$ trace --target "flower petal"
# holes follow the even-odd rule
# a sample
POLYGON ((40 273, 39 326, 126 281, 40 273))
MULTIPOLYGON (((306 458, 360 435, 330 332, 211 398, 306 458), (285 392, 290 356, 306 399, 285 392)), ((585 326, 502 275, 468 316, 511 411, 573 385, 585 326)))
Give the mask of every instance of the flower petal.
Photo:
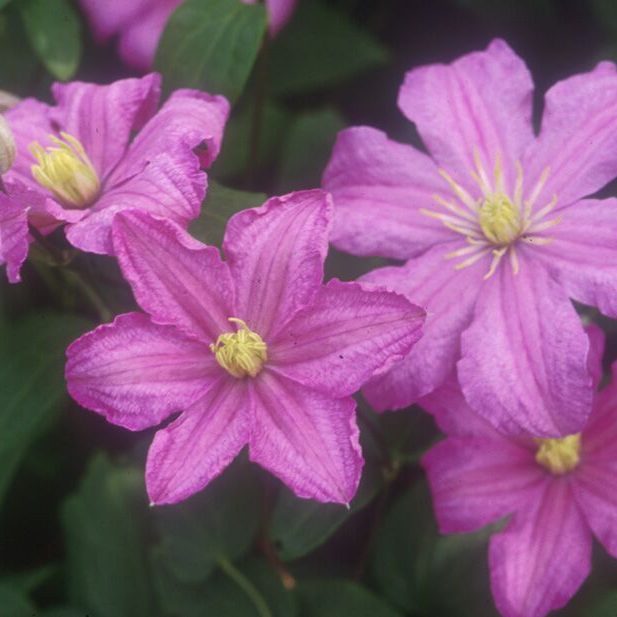
POLYGON ((532 507, 520 512, 504 531, 492 537, 489 552, 492 591, 499 611, 505 617, 543 617, 552 610, 563 607, 572 597, 589 574, 591 567, 591 534, 571 494, 567 480, 558 479, 546 483, 545 495, 532 507))
POLYGON ((146 468, 146 482, 148 494, 153 504, 178 503, 202 489, 228 466, 248 441, 249 431, 249 400, 246 381, 223 376, 219 382, 202 398, 167 427, 157 432, 149 450, 146 468))
POLYGON ((355 418, 355 402, 350 398, 334 399, 264 370, 253 383, 254 418, 249 448, 250 458, 270 471, 284 482, 299 496, 325 502, 349 503, 356 492, 363 464, 363 460, 359 444, 359 434, 355 418))
POLYGON ((101 85, 79 82, 65 84, 55 83, 51 89, 59 106, 51 110, 51 114, 62 130, 72 135, 80 141, 101 178, 105 178, 112 170, 124 154, 133 132, 139 130, 155 111, 160 94, 160 75, 151 74, 139 79, 128 79, 120 80, 108 85, 101 85))
POLYGON ((458 363, 458 374, 465 397, 473 408, 500 430, 517 433, 527 433, 541 437, 556 437, 579 432, 585 424, 591 408, 592 381, 587 364, 589 341, 575 311, 560 285, 550 277, 544 267, 521 254, 520 271, 515 275, 505 263, 485 285, 480 295, 472 323, 462 336, 462 358, 458 363))
POLYGON ((189 222, 198 216, 206 190, 206 174, 199 169, 197 158, 186 148, 183 153, 172 156, 164 153, 158 155, 139 173, 114 188, 104 192, 82 220, 69 227, 66 236, 73 246, 85 251, 103 254, 113 254, 113 245, 111 235, 111 227, 113 219, 118 212, 129 209, 141 210, 162 218, 173 220, 185 228, 189 222))
POLYGON ((272 37, 276 36, 284 26, 288 23, 295 8, 298 0, 265 0, 269 16, 269 32, 272 37))
POLYGON ((324 261, 328 250, 328 234, 330 226, 332 209, 330 195, 320 190, 294 192, 286 196, 271 198, 262 207, 240 211, 228 221, 223 246, 223 250, 236 284, 236 301, 239 317, 245 320, 249 326, 263 337, 274 337, 297 312, 311 303, 322 282, 324 261))
POLYGON ((617 199, 612 198, 604 200, 583 200, 561 211, 560 223, 549 231, 553 242, 535 247, 535 255, 562 284, 569 296, 587 305, 596 306, 604 313, 617 318, 617 199))
POLYGON ((26 259, 29 247, 27 214, 28 210, 27 204, 18 199, 14 199, 5 193, 0 191, 0 265, 6 264, 8 281, 15 284, 21 280, 20 271, 22 265, 26 259))
POLYGON ((158 424, 174 412, 183 410, 197 400, 222 373, 211 352, 205 344, 189 339, 173 327, 153 324, 145 314, 130 313, 118 316, 112 324, 103 325, 77 339, 67 350, 66 376, 68 389, 72 397, 84 407, 104 415, 108 421, 132 430, 140 430, 158 424))
POLYGON ((440 531, 444 533, 455 533, 473 531, 529 505, 542 494, 542 489, 547 480, 547 476, 536 462, 532 451, 494 433, 493 437, 451 437, 437 444, 423 457, 422 464, 427 474, 433 498, 433 504, 440 531))
POLYGON ((80 4, 90 22, 96 38, 100 41, 104 41, 124 28, 126 24, 138 18, 140 14, 146 10, 151 3, 151 0, 107 0, 103 3, 98 0, 80 0, 80 4))
POLYGON ((439 176, 434 162, 426 155, 409 146, 389 140, 383 132, 367 127, 354 127, 339 133, 331 158, 323 178, 323 187, 332 193, 335 205, 335 215, 331 241, 339 249, 358 255, 377 255, 401 259, 406 259, 421 253, 434 244, 451 240, 453 233, 438 220, 422 213, 421 209, 433 209, 436 205, 434 196, 444 192, 445 183, 439 176))
POLYGON ((112 230, 114 249, 125 277, 132 287, 139 304, 157 323, 174 325, 195 338, 209 342, 215 341, 220 333, 229 330, 228 317, 234 316, 232 282, 227 265, 222 262, 218 251, 195 240, 172 221, 156 219, 144 212, 132 210, 119 213, 115 218, 112 230))
POLYGON ((533 84, 528 70, 523 62, 504 41, 496 39, 483 52, 475 52, 462 57, 449 65, 431 65, 412 70, 407 74, 399 95, 399 106, 409 119, 415 123, 424 142, 440 165, 462 182, 469 182, 469 172, 475 169, 474 148, 478 153, 487 172, 491 170, 499 155, 504 165, 504 171, 514 170, 516 162, 533 139, 531 120, 533 84))
POLYGON ((394 366, 390 372, 369 382, 363 389, 363 393, 372 406, 378 410, 402 408, 412 404, 444 382, 452 372, 460 350, 460 334, 469 323, 487 265, 482 261, 461 270, 456 270, 453 262, 445 259, 445 255, 451 250, 460 247, 455 242, 449 245, 438 246, 401 267, 389 267, 375 270, 359 279, 364 282, 378 284, 403 294, 412 301, 426 309, 427 315, 422 337, 404 360, 394 366))
POLYGON ((423 310, 407 301, 403 296, 384 291, 370 291, 355 283, 348 283, 332 280, 319 291, 314 304, 299 313, 271 343, 268 350, 269 363, 277 372, 293 380, 336 397, 352 395, 373 375, 386 372, 392 364, 404 357, 420 337, 425 314, 423 310))
POLYGON ((211 95, 197 90, 182 89, 174 92, 159 111, 149 120, 135 138, 122 160, 108 180, 107 184, 112 187, 141 172, 153 161, 163 156, 171 161, 178 160, 178 165, 185 166, 189 154, 198 160, 201 167, 205 168, 210 166, 218 156, 229 111, 229 104, 224 97, 211 95), (197 153, 192 155, 194 148, 197 153))
POLYGON ((534 147, 530 148, 523 161, 524 170, 530 173, 530 187, 535 184, 543 170, 550 168, 550 175, 536 203, 542 206, 549 202, 555 194, 558 198, 558 207, 563 207, 571 204, 580 198, 591 195, 617 176, 617 72, 614 63, 602 62, 593 71, 571 77, 557 83, 546 93, 541 132, 534 147))

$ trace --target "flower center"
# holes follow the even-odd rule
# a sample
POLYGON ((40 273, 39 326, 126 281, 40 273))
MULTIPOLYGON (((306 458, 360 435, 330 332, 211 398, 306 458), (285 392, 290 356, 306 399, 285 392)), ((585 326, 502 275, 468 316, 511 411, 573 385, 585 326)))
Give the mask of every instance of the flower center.
POLYGON ((520 213, 518 207, 505 195, 501 193, 487 196, 482 203, 478 212, 478 220, 483 233, 488 240, 497 245, 508 245, 514 241, 519 235, 521 231, 520 213))
POLYGON ((62 131, 60 138, 50 134, 50 139, 54 145, 44 148, 37 142, 33 142, 29 148, 38 163, 31 167, 31 172, 35 180, 42 186, 52 192, 57 199, 69 208, 83 208, 92 203, 100 191, 100 181, 92 163, 78 139, 62 131))
POLYGON ((227 320, 237 324, 240 328, 235 332, 227 332, 220 335, 215 343, 209 346, 214 354, 219 365, 226 370, 233 376, 240 379, 247 376, 256 377, 262 369, 263 365, 267 360, 267 345, 258 333, 251 331, 243 320, 232 317, 227 320))
POLYGON ((575 469, 578 465, 580 461, 580 453, 581 437, 579 433, 561 438, 537 439, 536 441, 539 446, 535 456, 536 461, 555 475, 562 475, 575 469))

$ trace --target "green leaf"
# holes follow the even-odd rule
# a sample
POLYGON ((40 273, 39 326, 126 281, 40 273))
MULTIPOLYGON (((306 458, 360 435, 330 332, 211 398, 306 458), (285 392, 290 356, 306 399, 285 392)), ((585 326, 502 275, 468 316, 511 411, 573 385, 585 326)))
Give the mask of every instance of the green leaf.
POLYGON ((303 583, 298 588, 298 594, 300 598, 301 611, 302 617, 340 617, 344 616, 355 617, 402 617, 398 612, 368 590, 352 582, 344 580, 328 580, 303 583))
POLYGON ((248 550, 254 539, 260 522, 259 517, 260 492, 253 468, 236 462, 203 491, 186 502, 173 508, 162 508, 155 511, 156 521, 161 537, 161 550, 169 568, 180 581, 193 582, 205 580, 221 558, 234 562, 248 550))
POLYGON ((65 385, 63 375, 65 348, 78 333, 87 329, 87 322, 80 318, 65 314, 40 313, 26 316, 12 323, 0 322, 0 435, 0 503, 19 464, 30 445, 54 420, 58 404, 65 396, 65 385))
POLYGON ((219 567, 206 583, 190 584, 179 582, 169 571, 165 572, 165 561, 159 558, 159 593, 165 615, 171 617, 202 617, 206 616, 221 617, 297 617, 297 605, 294 595, 284 588, 275 572, 261 559, 251 558, 237 566, 223 560, 219 567))
POLYGON ((67 607, 56 607, 48 610, 41 614, 41 617, 85 617, 83 610, 67 607))
POLYGON ((344 13, 318 0, 312 0, 308 2, 301 2, 293 20, 277 39, 272 48, 270 72, 273 90, 276 94, 285 95, 299 94, 314 90, 321 90, 386 63, 389 58, 389 52, 367 32, 359 27, 344 13))
POLYGON ((244 209, 259 206, 268 198, 265 194, 240 191, 228 188, 210 180, 206 199, 200 215, 191 225, 190 231, 192 235, 207 244, 221 246, 227 221, 236 213, 244 209))
POLYGON ((31 92, 39 66, 39 62, 27 42, 23 22, 19 13, 11 6, 0 14, 0 58, 10 58, 11 62, 5 61, 0 63, 0 82, 2 88, 26 95, 31 96, 31 92))
POLYGON ((5 584, 0 583, 0 617, 31 617, 36 614, 36 610, 34 606, 24 594, 21 590, 15 589, 5 584))
POLYGON ((152 617, 151 593, 144 544, 146 506, 143 470, 134 468, 113 466, 105 455, 98 455, 93 459, 77 492, 65 502, 62 513, 68 556, 68 569, 69 598, 72 603, 85 609, 91 617, 152 617))
POLYGON ((155 65, 164 74, 167 88, 193 87, 224 94, 233 101, 240 95, 256 59, 267 24, 265 8, 260 5, 247 5, 237 0, 187 0, 173 14, 167 24, 158 48, 155 65))
POLYGON ((388 513, 379 531, 371 570, 378 587, 386 598, 395 605, 406 611, 433 617, 478 617, 497 617, 489 589, 487 538, 494 529, 486 528, 478 533, 443 536, 438 534, 433 518, 431 507, 431 499, 425 484, 420 482, 414 489, 403 494, 388 513))
POLYGON ((345 127, 345 122, 339 113, 333 109, 325 109, 299 115, 288 130, 288 137, 283 149, 279 177, 279 192, 283 193, 295 190, 320 186, 321 182, 321 176, 330 157, 337 133, 345 127))
POLYGON ((73 76, 79 65, 81 54, 81 41, 80 22, 72 5, 66 0, 23 0, 19 4, 27 36, 34 50, 47 69, 57 78, 61 80, 67 80, 73 76))

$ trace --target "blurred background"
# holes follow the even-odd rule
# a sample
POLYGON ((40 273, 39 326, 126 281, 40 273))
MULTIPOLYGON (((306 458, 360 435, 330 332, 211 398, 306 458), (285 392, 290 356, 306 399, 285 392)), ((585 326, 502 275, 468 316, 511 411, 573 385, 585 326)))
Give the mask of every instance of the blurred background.
MULTIPOLYGON (((418 409, 376 416, 359 397, 359 414, 366 465, 361 488, 350 509, 300 500, 243 456, 204 492, 174 507, 149 508, 143 482, 144 458, 154 431, 129 434, 69 401, 62 378, 65 346, 79 334, 136 306, 112 259, 72 252, 59 230, 49 240, 64 260, 62 266, 34 248, 19 286, 0 281, 0 617, 442 617, 495 617, 488 581, 487 539, 492 529, 462 536, 439 536, 418 459, 440 437, 431 418, 418 409)), ((166 92, 183 85, 226 94, 234 104, 222 152, 210 173, 210 188, 202 214, 190 230, 207 243, 220 244, 226 220, 237 210, 261 204, 265 196, 318 186, 338 130, 348 125, 368 125, 384 129, 392 138, 422 147, 415 132, 396 107, 397 91, 407 69, 425 63, 448 62, 465 53, 485 47, 493 37, 504 37, 527 63, 536 82, 536 122, 540 116, 543 92, 558 79, 589 69, 600 59, 617 59, 617 2, 606 0, 302 0, 289 25, 272 41, 264 33, 263 13, 237 36, 207 22, 210 0, 186 0, 203 19, 188 23, 177 14, 168 22, 154 65, 163 73, 166 92), (194 43, 181 55, 172 53, 180 41, 193 34, 194 43), (237 67, 228 71, 226 60, 233 51, 237 67)), ((136 74, 119 60, 114 40, 98 46, 78 4, 67 0, 0 0, 0 88, 19 97, 33 96, 49 102, 52 81, 76 79, 103 83, 136 74)), ((592 575, 561 617, 613 617, 617 614, 617 564, 597 547, 592 575)), ((355 258, 333 252, 328 261, 328 275, 350 280, 385 260, 355 258)), ((608 333, 607 366, 617 355, 615 325, 580 306, 585 317, 599 321, 608 333)), ((616 194, 614 185, 602 193, 616 194)))

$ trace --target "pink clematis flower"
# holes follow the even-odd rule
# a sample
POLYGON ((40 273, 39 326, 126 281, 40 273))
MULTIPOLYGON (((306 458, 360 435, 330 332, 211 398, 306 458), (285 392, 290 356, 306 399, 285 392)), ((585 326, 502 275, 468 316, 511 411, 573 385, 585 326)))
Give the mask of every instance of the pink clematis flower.
POLYGON ((617 74, 615 64, 602 62, 593 71, 558 82, 547 92, 540 135, 534 135, 531 121, 533 84, 526 66, 502 40, 494 40, 485 51, 465 55, 450 65, 429 65, 408 72, 398 102, 404 114, 414 122, 431 156, 388 139, 382 132, 365 126, 341 132, 322 184, 334 195, 336 214, 332 240, 336 247, 360 255, 379 255, 407 261, 405 265, 374 270, 363 279, 401 292, 428 309, 425 335, 405 361, 364 389, 367 399, 379 410, 405 407, 441 385, 458 362, 458 379, 468 403, 500 429, 549 437, 579 432, 591 409, 592 387, 586 364, 589 343, 569 298, 595 306, 609 316, 617 316, 617 199, 585 199, 617 176, 617 74))
MULTIPOLYGON (((564 606, 576 592, 590 572, 592 536, 596 537, 612 556, 617 557, 617 506, 614 500, 617 474, 617 363, 613 368, 613 382, 597 395, 590 418, 580 433, 554 439, 523 437, 506 437, 473 412, 464 399, 454 380, 443 386, 421 402, 435 417, 448 438, 435 446, 424 457, 422 463, 427 472, 439 527, 442 533, 470 532, 506 517, 505 527, 491 536, 489 554, 492 591, 497 607, 504 617, 542 617, 552 610, 564 606)), ((603 335, 599 329, 590 330, 592 345, 592 371, 597 385, 600 378, 603 335)))
POLYGON ((139 79, 126 79, 104 86, 82 83, 56 84, 51 88, 58 105, 51 107, 33 99, 25 99, 4 114, 15 136, 17 155, 11 168, 4 176, 7 182, 17 181, 44 198, 44 206, 29 214, 29 222, 45 234, 63 223, 67 224, 66 238, 77 248, 94 253, 112 254, 110 230, 112 216, 126 208, 141 209, 172 219, 185 226, 198 215, 206 191, 207 177, 202 169, 210 165, 218 154, 229 107, 225 98, 193 90, 177 90, 156 113, 160 90, 160 76, 152 74, 139 79))
MULTIPOLYGON (((119 53, 125 64, 143 72, 151 69, 160 37, 170 16, 183 0, 104 0, 80 0, 81 5, 91 24, 96 38, 100 42, 104 42, 117 34, 119 53)), ((275 36, 290 18, 298 0, 265 0, 269 16, 269 28, 271 36, 275 36)), ((247 4, 254 4, 258 0, 240 0, 247 4)))
POLYGON ((147 458, 146 485, 152 503, 176 503, 203 488, 248 444, 250 458, 278 476, 300 496, 325 501, 348 503, 355 493, 363 462, 358 442, 354 400, 350 397, 366 380, 406 354, 420 335, 424 312, 401 296, 390 292, 365 290, 358 283, 322 282, 331 216, 330 197, 321 191, 305 191, 270 200, 262 207, 241 212, 229 220, 224 243, 225 262, 221 260, 218 250, 194 240, 176 224, 136 211, 117 214, 113 227, 114 248, 124 274, 144 313, 128 313, 80 338, 68 348, 66 374, 69 392, 80 404, 105 416, 109 421, 135 431, 157 425, 178 410, 183 414, 156 434, 147 458))

